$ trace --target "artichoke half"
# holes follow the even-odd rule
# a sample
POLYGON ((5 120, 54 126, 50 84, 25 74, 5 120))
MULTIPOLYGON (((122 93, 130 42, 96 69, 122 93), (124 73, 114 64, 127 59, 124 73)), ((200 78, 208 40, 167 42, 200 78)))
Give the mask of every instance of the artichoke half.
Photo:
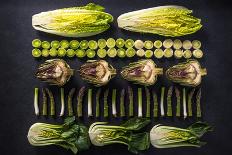
POLYGON ((147 85, 152 85, 156 82, 157 78, 158 75, 162 75, 163 73, 163 69, 161 68, 157 68, 156 65, 153 60, 149 59, 145 59, 147 60, 142 60, 135 62, 129 64, 128 66, 124 67, 122 71, 121 72, 122 77, 127 80, 130 81, 132 81, 138 84, 147 85))
POLYGON ((70 78, 73 74, 73 69, 70 69, 70 67, 64 60, 60 59, 53 59, 45 61, 45 63, 41 64, 38 69, 35 75, 37 78, 41 80, 49 83, 54 85, 63 86, 70 78))
POLYGON ((104 12, 104 7, 97 5, 93 3, 89 3, 88 5, 81 7, 75 7, 59 9, 51 11, 43 12, 36 14, 32 16, 32 25, 34 29, 48 33, 68 37, 85 37, 95 35, 105 31, 110 27, 109 22, 110 24, 113 20, 113 16, 109 14, 104 12))
POLYGON ((81 66, 79 71, 80 73, 81 78, 86 81, 95 85, 96 86, 101 86, 106 84, 114 77, 116 73, 116 69, 112 68, 114 67, 110 65, 104 60, 89 60, 89 61, 81 66))
POLYGON ((207 73, 206 68, 202 68, 197 60, 188 60, 187 62, 181 63, 178 64, 174 66, 169 68, 166 72, 166 75, 168 79, 172 81, 180 84, 186 86, 190 86, 194 87, 198 86, 201 82, 202 76, 206 75, 207 73))

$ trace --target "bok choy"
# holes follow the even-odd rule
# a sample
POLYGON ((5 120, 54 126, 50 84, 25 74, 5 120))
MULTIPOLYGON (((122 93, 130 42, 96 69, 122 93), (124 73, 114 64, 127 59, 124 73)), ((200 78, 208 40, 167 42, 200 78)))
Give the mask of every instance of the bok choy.
POLYGON ((91 125, 89 129, 89 136, 91 141, 93 145, 98 146, 102 146, 117 143, 124 144, 128 146, 129 151, 134 153, 138 153, 138 151, 145 150, 149 148, 149 136, 147 132, 134 133, 134 131, 138 131, 144 127, 149 123, 150 123, 150 120, 146 118, 133 118, 122 124, 119 126, 113 126, 109 125, 108 126, 106 122, 96 122, 91 125))
POLYGON ((152 145, 157 148, 168 148, 185 146, 189 146, 200 147, 205 144, 207 144, 205 142, 201 142, 200 139, 206 132, 211 131, 212 131, 212 127, 205 123, 201 122, 197 122, 185 129, 175 127, 160 125, 161 124, 156 125, 151 129, 150 134, 150 140, 152 145))
POLYGON ((82 125, 78 124, 75 123, 75 117, 69 117, 65 119, 64 124, 60 125, 56 125, 43 123, 36 123, 31 126, 28 132, 28 136, 27 137, 30 144, 34 146, 35 146, 58 145, 64 148, 69 149, 75 154, 79 151, 88 149, 90 145, 90 143, 88 135, 88 131, 86 127, 82 125))
POLYGON ((95 35, 105 31, 110 27, 109 22, 110 24, 113 20, 113 16, 109 14, 104 12, 104 7, 91 3, 90 3, 85 6, 81 7, 75 7, 59 9, 51 11, 43 12, 36 14, 32 16, 32 25, 34 29, 48 33, 68 37, 85 37, 95 35))

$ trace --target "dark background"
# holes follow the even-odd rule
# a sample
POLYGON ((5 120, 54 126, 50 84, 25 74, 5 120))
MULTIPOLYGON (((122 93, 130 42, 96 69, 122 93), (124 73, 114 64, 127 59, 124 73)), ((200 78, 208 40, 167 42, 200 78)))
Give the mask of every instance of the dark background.
MULTIPOLYGON (((50 41, 56 39, 60 40, 64 38, 35 31, 31 26, 31 16, 40 12, 60 8, 83 5, 93 1, 106 7, 106 11, 112 14, 115 18, 114 22, 109 30, 97 36, 87 38, 87 40, 92 39, 107 38, 111 37, 116 38, 121 37, 125 39, 127 38, 147 40, 165 39, 157 35, 142 34, 129 32, 118 29, 116 20, 120 14, 131 11, 161 5, 182 5, 195 11, 194 15, 202 19, 203 28, 195 34, 179 38, 182 40, 187 39, 191 40, 198 39, 202 41, 202 48, 204 52, 204 58, 200 60, 202 65, 208 69, 208 75, 202 80, 202 102, 203 120, 214 126, 214 131, 204 136, 203 139, 208 144, 200 148, 187 148, 157 149, 152 147, 148 150, 140 154, 173 155, 203 155, 223 154, 228 155, 232 153, 231 141, 232 135, 231 110, 232 112, 231 69, 232 61, 231 56, 232 26, 231 17, 232 13, 229 1, 195 0, 190 1, 178 0, 102 0, 95 1, 60 0, 7 0, 1 1, 0 10, 0 70, 1 68, 0 78, 0 155, 7 155, 13 154, 22 155, 49 155, 54 154, 58 155, 67 154, 72 154, 72 152, 56 146, 38 147, 34 147, 29 144, 27 140, 27 133, 30 126, 36 122, 62 122, 62 118, 44 118, 35 116, 33 106, 33 97, 34 87, 42 88, 47 85, 35 79, 34 74, 37 66, 46 59, 36 60, 31 55, 31 41, 36 38, 50 41)), ((127 151, 126 146, 118 145, 112 145, 103 147, 96 147, 92 146, 88 151, 80 152, 80 154, 109 155, 121 155, 132 154, 127 151)), ((162 123, 166 125, 173 125, 182 127, 186 127, 197 120, 195 118, 187 119, 186 120, 173 118, 160 118, 157 120, 152 119, 152 124, 145 130, 149 131, 151 127, 158 123, 162 123)), ((129 84, 117 75, 106 87, 121 89, 126 87, 129 84)), ((79 88, 87 84, 79 79, 79 75, 75 73, 75 76, 65 87, 66 92, 73 87, 79 88)), ((118 69, 132 61, 128 59, 108 59, 109 62, 118 69)), ((156 90, 159 95, 160 86, 168 86, 173 85, 163 77, 158 79, 158 83, 149 88, 156 90)), ((164 60, 155 60, 159 67, 166 68, 171 65, 184 60, 164 60)), ((86 60, 72 59, 67 60, 71 67, 77 69, 86 60)), ((51 88, 54 93, 57 103, 59 88, 52 86, 51 88)), ((85 117, 82 121, 87 125, 95 121, 95 119, 88 119, 85 117)), ((115 119, 111 118, 109 122, 121 122, 119 118, 115 119)), ((57 116, 59 112, 59 104, 57 104, 57 116)), ((135 91, 137 86, 132 85, 135 91)))

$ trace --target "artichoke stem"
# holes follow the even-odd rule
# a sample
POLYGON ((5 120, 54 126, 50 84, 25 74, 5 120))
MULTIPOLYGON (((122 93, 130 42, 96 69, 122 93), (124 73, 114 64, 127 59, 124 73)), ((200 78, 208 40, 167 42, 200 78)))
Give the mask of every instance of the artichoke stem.
POLYGON ((203 76, 207 75, 207 71, 206 68, 202 68, 204 69, 200 69, 201 76, 203 76))
POLYGON ((157 75, 163 75, 163 68, 156 68, 156 71, 157 75))

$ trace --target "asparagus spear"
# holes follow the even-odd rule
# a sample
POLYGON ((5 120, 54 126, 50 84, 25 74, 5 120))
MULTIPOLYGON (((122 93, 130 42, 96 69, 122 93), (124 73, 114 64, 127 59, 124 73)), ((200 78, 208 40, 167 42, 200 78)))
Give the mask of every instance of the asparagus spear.
POLYGON ((150 97, 151 99, 150 95, 151 97, 149 89, 146 87, 145 86, 146 98, 146 104, 147 102, 146 107, 146 117, 150 117, 151 116, 150 113, 150 104, 151 106, 150 97))
POLYGON ((184 120, 187 116, 187 112, 186 103, 186 90, 187 89, 183 88, 183 112, 184 120))
POLYGON ((60 116, 63 116, 64 114, 65 107, 64 98, 64 88, 60 88, 61 104, 61 107, 60 116))
POLYGON ((176 86, 175 88, 175 92, 177 101, 176 108, 176 116, 179 117, 180 117, 180 92, 178 88, 176 86))
POLYGON ((153 91, 152 95, 153 93, 153 98, 154 106, 153 115, 154 117, 158 117, 158 100, 157 95, 155 91, 153 91))
POLYGON ((42 87, 42 100, 43 98, 42 106, 43 104, 42 114, 43 116, 47 116, 47 97, 46 92, 42 87))
POLYGON ((172 114, 172 99, 173 87, 171 87, 173 86, 169 87, 167 95, 167 116, 170 116, 171 118, 172 114))
POLYGON ((88 117, 93 116, 92 111, 92 89, 88 89, 88 117))
POLYGON ((53 116, 55 115, 55 103, 54 99, 53 94, 47 87, 46 90, 46 91, 49 97, 50 101, 50 115, 53 116))
POLYGON ((34 103, 35 115, 38 116, 39 114, 39 108, 38 104, 39 98, 39 88, 35 87, 37 88, 34 88, 34 103))
POLYGON ((117 116, 116 105, 116 89, 113 89, 112 94, 112 113, 115 118, 117 116))
POLYGON ((142 88, 138 88, 138 117, 142 117, 143 116, 142 111, 142 88))
POLYGON ((107 89, 104 93, 104 118, 108 117, 109 116, 108 109, 108 103, 107 98, 108 100, 109 89, 107 89))
POLYGON ((195 90, 195 89, 194 87, 188 95, 188 116, 190 116, 191 118, 192 114, 192 98, 194 94, 195 90))
POLYGON ((201 88, 200 88, 197 93, 196 98, 197 114, 197 116, 199 119, 202 115, 201 114, 201 106, 200 102, 201 96, 201 88))
POLYGON ((160 104, 161 116, 163 117, 165 115, 164 110, 164 99, 165 87, 162 87, 161 89, 161 93, 160 104))
POLYGON ((98 117, 100 116, 100 100, 101 88, 99 88, 96 94, 96 114, 95 112, 97 118, 98 117))
POLYGON ((131 87, 129 86, 128 85, 128 89, 129 103, 129 117, 132 117, 134 114, 134 105, 133 98, 134 94, 133 96, 133 91, 131 87))
POLYGON ((69 91, 68 98, 68 116, 73 116, 73 107, 72 102, 73 96, 75 92, 75 90, 77 89, 73 88, 69 91))
POLYGON ((120 115, 121 117, 125 117, 125 89, 122 89, 120 97, 120 115))
POLYGON ((83 98, 85 91, 85 87, 84 86, 82 87, 81 88, 78 93, 77 100, 77 115, 78 117, 82 117, 83 115, 83 105, 82 107, 83 103, 83 98))

